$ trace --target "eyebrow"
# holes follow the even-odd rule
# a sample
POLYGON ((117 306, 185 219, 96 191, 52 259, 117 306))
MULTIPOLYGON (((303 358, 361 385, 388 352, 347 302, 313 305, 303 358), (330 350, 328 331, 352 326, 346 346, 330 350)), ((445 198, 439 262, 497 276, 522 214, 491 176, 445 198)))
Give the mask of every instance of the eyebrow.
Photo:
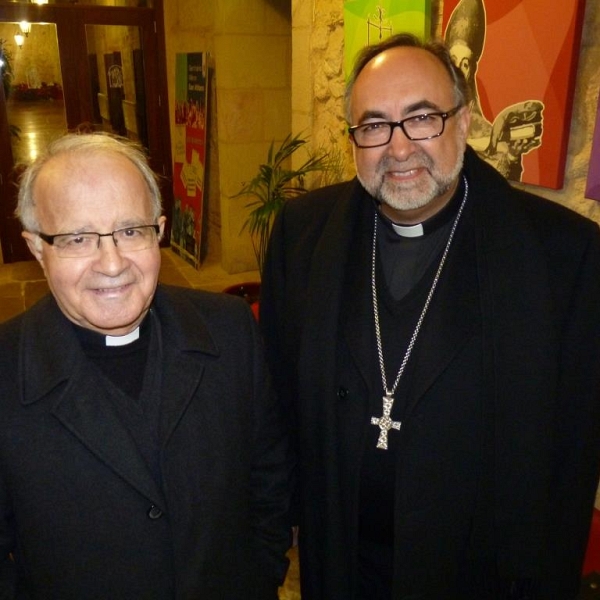
POLYGON ((405 108, 405 113, 409 113, 422 110, 424 109, 428 110, 441 111, 440 107, 436 104, 427 100, 421 100, 421 101, 414 103, 405 108))
POLYGON ((387 119, 388 115, 381 111, 375 110, 368 110, 363 113, 359 119, 359 124, 366 120, 371 119, 387 119))
MULTIPOLYGON (((437 112, 441 112, 440 107, 434 103, 427 100, 421 100, 409 105, 404 110, 404 115, 419 111, 428 110, 432 110, 437 112)), ((366 110, 361 116, 358 122, 361 123, 369 119, 388 119, 390 115, 380 110, 366 110)))

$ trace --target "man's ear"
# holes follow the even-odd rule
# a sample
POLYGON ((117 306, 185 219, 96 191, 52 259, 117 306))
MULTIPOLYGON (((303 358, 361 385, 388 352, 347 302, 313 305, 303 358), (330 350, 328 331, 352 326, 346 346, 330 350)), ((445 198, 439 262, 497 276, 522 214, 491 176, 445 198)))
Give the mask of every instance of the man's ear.
POLYGON ((466 139, 468 136, 471 119, 471 114, 469 109, 467 106, 463 106, 457 115, 457 119, 459 120, 459 126, 461 131, 466 139))
POLYGON ((30 251, 43 268, 44 266, 43 262, 42 249, 41 245, 42 241, 39 236, 31 232, 27 231, 23 231, 22 236, 25 240, 30 251))
POLYGON ((159 231, 159 241, 163 239, 164 235, 164 230, 166 223, 167 219, 166 216, 160 216, 158 220, 158 224, 160 228, 159 231))

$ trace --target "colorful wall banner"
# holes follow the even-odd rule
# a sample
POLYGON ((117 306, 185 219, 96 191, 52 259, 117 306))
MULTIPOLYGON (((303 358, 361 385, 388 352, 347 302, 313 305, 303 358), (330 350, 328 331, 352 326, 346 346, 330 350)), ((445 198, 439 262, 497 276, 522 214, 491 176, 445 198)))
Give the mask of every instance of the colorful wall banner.
POLYGON ((445 0, 443 8, 443 24, 444 38, 456 63, 465 73, 471 89, 471 107, 472 123, 469 142, 482 157, 510 179, 552 188, 562 188, 567 149, 576 70, 584 8, 584 0, 560 0, 549 5, 547 0, 445 0))
POLYGON ((175 115, 175 144, 173 177, 174 199, 171 241, 172 249, 195 267, 199 268, 201 261, 201 239, 204 198, 205 169, 207 153, 208 82, 207 55, 203 53, 176 54, 175 115))
POLYGON ((357 53, 365 46, 377 43, 394 34, 405 32, 412 33, 423 39, 428 38, 430 34, 431 20, 431 0, 344 0, 344 21, 345 49, 344 66, 346 78, 349 76, 357 53))
POLYGON ((595 126, 587 180, 585 197, 595 200, 600 201, 600 98, 599 98, 596 116, 595 126))

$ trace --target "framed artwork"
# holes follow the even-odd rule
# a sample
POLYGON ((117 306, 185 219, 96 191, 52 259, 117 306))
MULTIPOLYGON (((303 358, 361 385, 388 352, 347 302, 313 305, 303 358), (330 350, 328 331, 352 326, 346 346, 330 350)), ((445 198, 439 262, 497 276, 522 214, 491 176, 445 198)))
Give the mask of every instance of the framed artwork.
POLYGON ((430 34, 431 20, 431 0, 344 0, 344 25, 345 47, 344 66, 346 79, 351 72, 356 55, 364 46, 376 43, 396 33, 407 32, 412 33, 423 39, 428 38, 430 34))
POLYGON ((600 201, 600 98, 599 98, 591 153, 588 172, 585 196, 588 198, 595 200, 600 201))
POLYGON ((468 141, 478 154, 509 179, 556 189, 562 187, 568 142, 575 79, 584 9, 584 0, 561 0, 550 5, 546 0, 445 0, 443 10, 443 35, 455 62, 464 72, 470 87, 472 123, 468 141))

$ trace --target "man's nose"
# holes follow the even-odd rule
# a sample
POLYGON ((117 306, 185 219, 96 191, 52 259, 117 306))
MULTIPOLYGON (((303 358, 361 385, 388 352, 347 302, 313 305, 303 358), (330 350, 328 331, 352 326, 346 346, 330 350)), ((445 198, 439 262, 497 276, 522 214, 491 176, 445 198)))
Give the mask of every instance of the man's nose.
POLYGON ((392 135, 387 147, 387 154, 401 160, 413 152, 415 142, 409 139, 400 126, 396 126, 392 131, 392 135))
POLYGON ((119 250, 114 237, 110 236, 100 236, 97 258, 97 262, 104 273, 114 275, 122 271, 125 265, 126 261, 122 254, 119 250))

